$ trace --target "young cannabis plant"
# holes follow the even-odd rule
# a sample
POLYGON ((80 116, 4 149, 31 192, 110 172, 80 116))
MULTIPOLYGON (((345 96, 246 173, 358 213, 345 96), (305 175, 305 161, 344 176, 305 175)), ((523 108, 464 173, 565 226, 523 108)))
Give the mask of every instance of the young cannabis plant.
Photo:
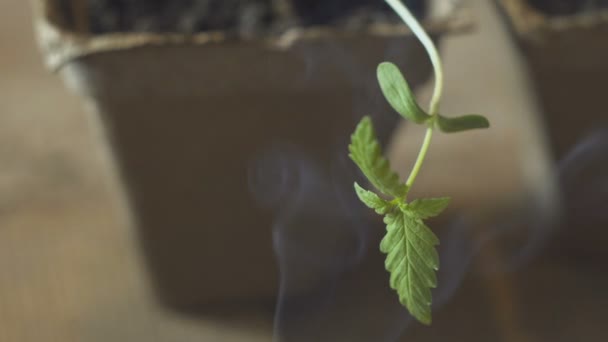
POLYGON ((435 75, 434 93, 427 113, 418 104, 409 86, 397 67, 389 62, 380 63, 377 74, 382 92, 394 110, 406 119, 427 126, 425 137, 417 159, 410 174, 405 183, 401 182, 397 174, 391 170, 388 160, 383 156, 371 120, 368 116, 363 118, 352 135, 349 147, 350 156, 371 184, 382 196, 363 188, 355 182, 355 190, 360 200, 371 209, 384 216, 387 232, 380 245, 380 250, 386 254, 385 268, 390 272, 390 286, 398 293, 400 301, 416 319, 427 325, 431 323, 431 288, 437 287, 436 272, 439 267, 439 258, 435 247, 439 244, 438 238, 423 221, 428 218, 439 215, 448 205, 450 199, 446 197, 440 198, 418 199, 407 203, 407 196, 421 168, 430 145, 433 132, 435 128, 448 133, 489 127, 489 121, 481 115, 467 115, 450 119, 437 113, 443 85, 443 74, 439 55, 432 41, 418 22, 406 7, 398 0, 385 0, 410 28, 425 47, 433 64, 435 75))

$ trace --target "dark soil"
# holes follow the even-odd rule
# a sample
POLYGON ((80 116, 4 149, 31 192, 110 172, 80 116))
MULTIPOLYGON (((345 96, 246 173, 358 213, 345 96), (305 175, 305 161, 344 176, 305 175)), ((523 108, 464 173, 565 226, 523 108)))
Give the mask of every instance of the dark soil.
MULTIPOLYGON (((334 25, 360 26, 379 21, 397 20, 383 0, 54 0, 60 9, 61 15, 59 24, 70 30, 84 30, 91 33, 100 34, 115 32, 201 32, 215 30, 230 31, 243 34, 255 34, 281 31, 291 26, 334 25)), ((425 13, 425 0, 405 0, 411 10, 420 17, 425 13)))
POLYGON ((585 13, 589 13, 601 9, 608 8, 608 0, 528 0, 528 2, 532 7, 549 16, 564 16, 585 13))

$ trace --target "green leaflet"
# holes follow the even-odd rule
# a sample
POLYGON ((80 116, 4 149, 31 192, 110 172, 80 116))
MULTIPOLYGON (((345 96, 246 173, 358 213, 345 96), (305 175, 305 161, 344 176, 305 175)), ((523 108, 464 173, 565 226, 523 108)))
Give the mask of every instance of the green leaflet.
POLYGON ((383 215, 388 213, 395 205, 381 198, 373 192, 366 190, 361 187, 355 182, 354 186, 357 194, 360 200, 367 206, 371 209, 375 209, 376 213, 383 215))
POLYGON ((389 62, 382 62, 377 69, 377 77, 383 93, 386 99, 395 110, 405 118, 419 124, 427 121, 431 118, 417 103, 415 97, 405 79, 396 65, 389 62))
MULTIPOLYGON (((389 62, 382 62, 377 69, 377 75, 380 86, 386 99, 396 112, 405 118, 419 124, 429 122, 433 117, 427 113, 419 106, 411 89, 397 66, 389 62)), ((445 117, 441 115, 436 116, 437 127, 443 132, 450 133, 489 127, 489 121, 484 117, 480 115, 468 115, 452 118, 445 117)))
POLYGON ((379 142, 377 140, 371 120, 368 115, 362 118, 355 131, 351 136, 351 144, 349 145, 350 157, 357 165, 374 187, 378 189, 381 193, 395 197, 403 197, 407 192, 407 187, 399 179, 398 175, 390 169, 389 161, 383 157, 379 142))
POLYGON ((414 212, 415 212, 418 217, 422 219, 425 219, 436 216, 443 212, 450 202, 450 198, 446 197, 440 198, 418 199, 408 204, 408 208, 414 212))
POLYGON ((490 125, 488 120, 484 117, 480 115, 476 115, 472 114, 453 118, 447 118, 438 114, 437 125, 442 132, 449 133, 458 132, 475 129, 488 128, 490 125))
POLYGON ((431 322, 431 304, 432 300, 431 289, 436 287, 437 282, 435 272, 439 266, 439 258, 435 246, 439 244, 439 240, 435 235, 410 208, 402 207, 387 214, 384 219, 387 226, 387 233, 380 243, 380 250, 387 255, 384 267, 390 272, 390 286, 397 292, 400 301, 416 319, 428 326, 431 322))

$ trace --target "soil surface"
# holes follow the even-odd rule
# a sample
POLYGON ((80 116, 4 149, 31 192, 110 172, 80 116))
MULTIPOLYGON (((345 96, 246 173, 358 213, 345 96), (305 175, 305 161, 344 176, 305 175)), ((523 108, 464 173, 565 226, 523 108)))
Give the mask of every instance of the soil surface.
MULTIPOLYGON (((279 32, 291 26, 334 25, 342 25, 352 28, 360 28, 372 22, 397 20, 383 0, 54 0, 61 12, 59 24, 70 30, 86 31, 95 34, 101 34, 115 32, 200 32, 216 30, 232 31, 242 34, 254 34, 279 32)), ((422 17, 425 11, 426 0, 405 0, 409 7, 417 16, 422 17)))
POLYGON ((534 8, 550 16, 561 16, 592 12, 601 9, 608 8, 608 0, 528 0, 528 3, 534 8))

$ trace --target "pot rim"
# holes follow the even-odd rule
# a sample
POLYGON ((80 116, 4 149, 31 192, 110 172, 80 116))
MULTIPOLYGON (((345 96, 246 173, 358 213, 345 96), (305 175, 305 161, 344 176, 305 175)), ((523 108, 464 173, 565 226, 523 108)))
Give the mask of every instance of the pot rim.
MULTIPOLYGON (((114 33, 95 35, 65 29, 54 20, 57 16, 57 10, 52 0, 32 0, 36 33, 39 45, 42 51, 46 66, 55 73, 72 60, 91 55, 111 51, 117 51, 148 46, 189 45, 224 45, 232 43, 260 45, 269 49, 280 50, 286 50, 298 43, 320 41, 332 39, 345 40, 367 37, 386 38, 411 35, 411 31, 403 24, 371 24, 364 30, 352 30, 338 29, 327 26, 318 26, 307 28, 292 28, 277 36, 244 38, 246 37, 233 38, 224 31, 210 31, 191 34, 177 33, 114 33)), ((458 6, 447 13, 432 15, 425 21, 424 25, 431 34, 437 35, 441 33, 460 33, 471 29, 473 25, 472 15, 467 7, 458 6)))
POLYGON ((508 18, 517 34, 524 37, 536 37, 551 34, 558 34, 564 31, 574 29, 587 29, 595 27, 599 25, 608 24, 608 8, 598 10, 592 13, 579 13, 571 15, 553 16, 545 14, 529 5, 528 0, 500 0, 499 2, 506 13, 508 18))

